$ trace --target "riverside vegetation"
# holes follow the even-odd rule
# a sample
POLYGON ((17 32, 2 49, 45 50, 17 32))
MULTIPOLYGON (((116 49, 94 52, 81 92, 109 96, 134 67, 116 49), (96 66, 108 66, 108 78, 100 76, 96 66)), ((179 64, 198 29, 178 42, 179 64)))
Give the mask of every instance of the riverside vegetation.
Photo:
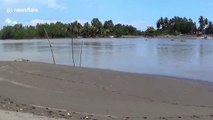
POLYGON ((147 36, 170 35, 178 35, 182 34, 187 35, 194 35, 213 34, 213 26, 212 22, 202 16, 201 15, 198 22, 199 24, 198 28, 195 22, 191 19, 187 19, 189 18, 174 16, 176 17, 174 17, 170 19, 166 17, 165 18, 161 17, 156 23, 156 30, 154 26, 147 27, 147 30, 143 31, 138 30, 137 28, 131 25, 118 24, 114 24, 112 20, 108 20, 103 23, 97 18, 92 19, 91 23, 87 22, 83 25, 76 21, 69 23, 65 23, 59 22, 47 24, 48 23, 42 24, 38 24, 35 26, 23 26, 22 24, 18 24, 11 26, 12 25, 4 26, 0 31, 0 39, 23 39, 46 38, 46 36, 44 30, 45 28, 51 39, 52 38, 57 38, 80 37, 88 38, 103 37, 108 37, 112 36, 117 37, 121 37, 124 35, 147 36))
POLYGON ((24 26, 21 24, 17 24, 13 26, 5 26, 0 32, 0 38, 3 39, 23 39, 42 38, 46 38, 46 36, 44 30, 45 28, 48 33, 51 39, 52 38, 60 38, 75 37, 79 37, 79 36, 87 38, 90 37, 107 37, 111 36, 120 37, 123 35, 139 35, 141 32, 131 25, 115 24, 114 24, 112 20, 105 21, 103 24, 98 18, 94 18, 91 22, 91 23, 86 22, 83 26, 77 21, 71 22, 73 23, 66 24, 59 22, 47 24, 48 23, 42 24, 38 24, 35 26, 24 26))
POLYGON ((165 18, 161 17, 156 23, 156 29, 153 27, 148 27, 146 31, 145 30, 145 35, 153 36, 162 35, 178 35, 183 34, 192 35, 196 35, 211 34, 212 36, 213 32, 213 26, 212 21, 210 21, 202 16, 200 16, 198 21, 199 25, 200 26, 196 26, 196 22, 195 22, 191 19, 189 19, 185 17, 181 17, 176 16, 170 19, 166 17, 165 18))

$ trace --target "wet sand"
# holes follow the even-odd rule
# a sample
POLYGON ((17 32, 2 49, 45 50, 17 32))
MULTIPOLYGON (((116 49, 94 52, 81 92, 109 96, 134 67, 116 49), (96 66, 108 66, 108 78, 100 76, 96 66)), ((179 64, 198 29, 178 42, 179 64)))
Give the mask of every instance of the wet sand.
MULTIPOLYGON (((40 116, 32 114, 27 113, 23 113, 10 111, 0 110, 0 120, 55 120, 55 118, 49 118, 44 116, 40 116)), ((64 119, 56 119, 59 120, 66 120, 64 119)))
POLYGON ((118 72, 106 70, 83 68, 75 68, 67 66, 32 62, 0 62, 0 109, 5 110, 13 111, 17 113, 28 113, 36 115, 45 116, 52 118, 60 118, 76 120, 88 119, 95 120, 129 120, 139 120, 143 119, 158 120, 192 120, 197 119, 206 120, 213 119, 213 85, 212 83, 169 77, 118 72))

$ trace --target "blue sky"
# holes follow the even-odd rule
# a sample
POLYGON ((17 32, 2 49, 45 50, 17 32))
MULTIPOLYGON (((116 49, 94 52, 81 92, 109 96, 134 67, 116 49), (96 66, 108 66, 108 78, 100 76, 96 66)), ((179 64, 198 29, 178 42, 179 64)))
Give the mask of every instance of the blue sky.
POLYGON ((89 21, 93 18, 98 18, 102 21, 112 19, 116 23, 130 24, 133 25, 139 29, 144 30, 148 26, 155 26, 156 21, 161 17, 170 17, 177 16, 191 18, 195 21, 198 21, 199 16, 203 15, 205 17, 212 21, 213 21, 213 13, 212 15, 213 7, 213 0, 0 0, 0 28, 5 25, 10 25, 18 23, 21 23, 25 25, 34 25, 37 23, 51 22, 60 21, 68 23, 74 21, 72 20, 77 20, 82 23, 89 21))

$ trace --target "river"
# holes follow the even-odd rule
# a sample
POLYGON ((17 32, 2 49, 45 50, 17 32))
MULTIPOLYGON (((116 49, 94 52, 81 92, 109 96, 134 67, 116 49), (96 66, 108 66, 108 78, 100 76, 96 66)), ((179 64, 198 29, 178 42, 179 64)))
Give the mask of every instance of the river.
MULTIPOLYGON (((165 39, 155 38, 151 39, 143 38, 130 38, 110 39, 101 39, 74 39, 74 55, 76 67, 80 65, 81 42, 83 41, 82 52, 82 67, 96 68, 105 69, 128 72, 139 73, 162 75, 180 77, 213 82, 213 40, 202 40, 197 39, 193 40, 181 39, 165 39)), ((28 59, 32 61, 37 61, 41 62, 52 63, 52 59, 50 49, 47 40, 33 40, 0 40, 0 61, 12 61, 18 58, 23 58, 28 59)), ((52 42, 54 54, 57 64, 69 65, 73 65, 72 57, 71 40, 69 39, 55 39, 50 41, 52 42)))

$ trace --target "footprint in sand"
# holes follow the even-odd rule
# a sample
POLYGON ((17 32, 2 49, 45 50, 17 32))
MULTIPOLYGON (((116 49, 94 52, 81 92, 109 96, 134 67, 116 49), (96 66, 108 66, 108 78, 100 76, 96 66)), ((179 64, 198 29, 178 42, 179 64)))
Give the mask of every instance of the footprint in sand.
POLYGON ((190 117, 192 118, 200 118, 200 116, 194 115, 192 116, 190 117))

